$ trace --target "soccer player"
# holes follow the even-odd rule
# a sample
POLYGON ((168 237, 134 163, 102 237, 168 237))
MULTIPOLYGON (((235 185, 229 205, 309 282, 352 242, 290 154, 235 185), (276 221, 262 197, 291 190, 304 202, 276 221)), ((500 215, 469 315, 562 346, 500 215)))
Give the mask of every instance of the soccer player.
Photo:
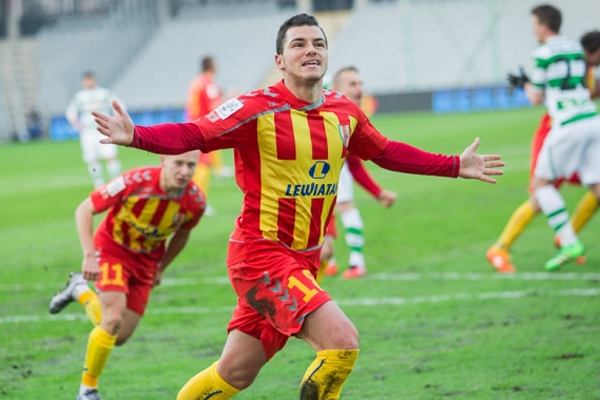
MULTIPOLYGON (((493 246, 489 248, 486 254, 487 259, 498 272, 505 273, 515 272, 516 268, 511 262, 510 248, 516 239, 540 210, 538 202, 534 196, 530 196, 530 198, 515 210, 499 238, 493 246)), ((592 98, 600 96, 600 87, 594 77, 594 69, 600 65, 600 31, 591 31, 582 36, 580 42, 584 50, 587 67, 586 84, 590 91, 592 98)), ((592 216, 598 207, 598 200, 592 191, 588 191, 580 200, 571 219, 571 223, 575 232, 579 232, 592 216)), ((549 133, 552 125, 550 115, 546 112, 542 118, 534 136, 532 144, 530 193, 533 193, 533 186, 534 172, 541 148, 549 133)), ((523 88, 530 80, 522 71, 521 76, 509 75, 511 85, 523 88)), ((572 184, 581 184, 578 174, 574 174, 567 181, 572 184)), ((554 182, 554 186, 558 188, 566 179, 559 179, 554 182)), ((586 258, 582 255, 576 258, 577 263, 583 263, 586 258)), ((556 241, 559 246, 560 240, 557 235, 556 241)))
POLYGON ((334 206, 338 188, 339 175, 348 151, 388 169, 410 173, 474 179, 496 183, 489 175, 501 175, 499 155, 476 155, 478 139, 459 156, 432 154, 403 143, 389 140, 377 131, 357 105, 339 92, 323 90, 323 80, 328 64, 328 46, 325 34, 311 15, 300 14, 287 19, 279 29, 276 40, 275 65, 283 73, 283 80, 268 88, 249 92, 226 102, 207 116, 187 124, 163 124, 150 127, 135 126, 126 112, 115 102, 117 117, 95 113, 99 131, 106 135, 102 142, 129 146, 153 152, 176 153, 197 148, 206 152, 222 148, 234 148, 236 180, 244 195, 242 210, 230 239, 227 262, 230 281, 239 298, 228 328, 228 338, 219 360, 189 380, 179 392, 178 400, 206 399, 215 400, 229 399, 252 384, 259 371, 286 343, 291 335, 304 340, 316 350, 316 357, 307 370, 300 387, 300 399, 339 399, 343 384, 352 370, 359 351, 358 332, 352 323, 326 292, 315 281, 324 234, 334 206))
MULTIPOLYGON (((346 244, 350 248, 349 259, 349 268, 343 272, 342 279, 354 279, 365 275, 367 271, 363 249, 365 241, 363 233, 364 225, 360 212, 354 203, 353 178, 360 184, 376 199, 386 208, 391 207, 397 198, 396 193, 381 188, 370 176, 364 167, 359 157, 349 154, 341 172, 335 209, 339 214, 344 228, 346 232, 344 236, 346 244)), ((332 89, 345 95, 357 105, 361 105, 363 96, 362 83, 358 70, 351 66, 338 70, 332 79, 332 89)), ((337 265, 333 257, 333 236, 327 236, 325 246, 330 247, 331 251, 322 251, 322 263, 328 263, 324 273, 329 276, 337 274, 338 270, 337 265)))
MULTIPOLYGON (((208 56, 201 59, 201 73, 194 78, 190 84, 186 107, 186 111, 189 121, 193 121, 201 117, 207 115, 223 102, 222 92, 215 80, 216 70, 216 66, 213 58, 208 56)), ((208 194, 210 180, 211 166, 219 177, 231 177, 230 168, 223 165, 221 151, 216 151, 209 154, 201 153, 197 169, 194 175, 193 180, 205 194, 208 194)))
POLYGON ((92 111, 107 113, 111 112, 111 102, 117 99, 114 93, 108 89, 98 86, 93 72, 85 72, 82 77, 82 89, 75 94, 68 106, 65 113, 66 118, 71 125, 79 134, 83 161, 88 165, 88 172, 96 189, 105 184, 103 166, 100 160, 104 160, 109 177, 114 178, 121 173, 121 164, 117 157, 117 146, 102 146, 99 142, 101 136, 97 130, 92 111))
POLYGON ((82 273, 72 273, 66 286, 50 299, 49 309, 52 314, 60 312, 71 302, 76 301, 82 304, 95 327, 89 336, 81 384, 77 396, 77 400, 101 400, 98 394, 98 379, 113 347, 123 345, 133 333, 146 308, 151 289, 160 284, 164 270, 186 245, 192 228, 198 224, 205 207, 204 194, 191 180, 198 161, 199 151, 195 150, 179 155, 161 157, 161 166, 131 169, 94 192, 78 206, 75 215, 77 228, 83 252, 82 273), (110 210, 93 235, 93 215, 110 210), (87 281, 94 281, 99 295, 89 288, 87 281))

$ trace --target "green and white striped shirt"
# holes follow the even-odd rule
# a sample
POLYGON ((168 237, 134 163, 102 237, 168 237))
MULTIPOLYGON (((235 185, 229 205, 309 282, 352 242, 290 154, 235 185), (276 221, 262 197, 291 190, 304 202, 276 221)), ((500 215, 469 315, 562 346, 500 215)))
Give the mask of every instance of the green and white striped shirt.
POLYGON ((531 81, 534 88, 540 91, 545 91, 545 103, 549 113, 553 120, 553 126, 562 126, 583 119, 597 115, 597 108, 595 103, 590 100, 590 92, 585 86, 585 81, 587 66, 582 46, 578 42, 570 40, 560 36, 553 36, 533 52, 535 66, 531 81))

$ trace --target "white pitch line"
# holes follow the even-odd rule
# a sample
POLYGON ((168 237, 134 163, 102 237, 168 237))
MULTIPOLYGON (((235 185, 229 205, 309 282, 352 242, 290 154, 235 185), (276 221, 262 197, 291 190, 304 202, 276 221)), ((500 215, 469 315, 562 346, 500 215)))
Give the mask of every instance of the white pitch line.
MULTIPOLYGON (((568 273, 554 272, 536 272, 526 273, 502 274, 493 272, 487 273, 477 273, 448 272, 444 273, 375 273, 365 276, 362 280, 405 281, 436 280, 457 280, 469 281, 492 280, 537 281, 561 281, 596 280, 600 281, 600 273, 580 273, 572 272, 568 273)), ((163 279, 161 286, 169 287, 188 286, 193 286, 201 284, 211 284, 226 285, 230 284, 229 278, 225 276, 220 277, 206 278, 199 279, 193 278, 169 279, 163 279)), ((0 284, 0 292, 11 292, 29 290, 44 290, 55 291, 61 288, 65 282, 52 284, 46 283, 27 283, 5 284, 0 284)))
MULTIPOLYGON (((445 295, 427 296, 420 296, 408 298, 395 297, 381 298, 342 299, 335 302, 342 307, 350 307, 397 306, 467 300, 514 299, 532 296, 565 296, 596 297, 600 295, 600 289, 580 288, 574 288, 549 291, 543 290, 508 291, 473 293, 458 293, 445 295)), ((40 315, 20 315, 0 317, 0 325, 12 323, 27 323, 61 321, 87 321, 88 319, 83 312, 78 314, 40 315)), ((232 313, 234 305, 231 306, 205 307, 156 308, 147 310, 146 315, 185 315, 232 313)))

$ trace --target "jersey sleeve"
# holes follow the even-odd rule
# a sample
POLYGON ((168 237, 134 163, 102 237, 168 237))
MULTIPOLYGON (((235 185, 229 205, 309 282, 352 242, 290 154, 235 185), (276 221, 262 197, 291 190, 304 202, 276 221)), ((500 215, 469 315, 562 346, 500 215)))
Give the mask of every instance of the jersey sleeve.
POLYGON ((542 92, 546 84, 547 76, 547 71, 548 61, 546 53, 543 47, 533 52, 533 72, 531 76, 531 83, 533 88, 538 92, 542 92))
POLYGON ((133 185, 127 185, 123 175, 122 175, 112 180, 102 187, 92 192, 89 196, 96 212, 100 213, 120 202, 131 192, 133 185))
POLYGON ((234 98, 229 100, 210 113, 190 123, 172 123, 162 124, 146 127, 135 125, 134 140, 130 146, 136 148, 159 154, 179 154, 189 151, 198 149, 206 153, 217 149, 234 148, 240 147, 256 139, 256 125, 252 123, 263 113, 256 99, 243 95, 238 98, 234 98))
POLYGON ((389 140, 384 136, 374 127, 361 109, 352 103, 355 109, 358 120, 355 130, 349 140, 348 151, 356 155, 364 160, 369 160, 381 153, 385 148, 389 140))
POLYGON ((73 124, 77 122, 78 118, 78 112, 75 98, 73 98, 66 109, 65 113, 65 117, 69 123, 73 124))

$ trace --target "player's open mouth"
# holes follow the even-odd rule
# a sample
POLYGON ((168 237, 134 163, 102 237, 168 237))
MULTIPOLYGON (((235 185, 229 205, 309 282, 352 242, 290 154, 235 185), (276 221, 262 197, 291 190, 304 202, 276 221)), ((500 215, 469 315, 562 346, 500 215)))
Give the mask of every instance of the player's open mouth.
POLYGON ((322 64, 317 60, 310 60, 303 63, 302 66, 318 66, 322 64))

